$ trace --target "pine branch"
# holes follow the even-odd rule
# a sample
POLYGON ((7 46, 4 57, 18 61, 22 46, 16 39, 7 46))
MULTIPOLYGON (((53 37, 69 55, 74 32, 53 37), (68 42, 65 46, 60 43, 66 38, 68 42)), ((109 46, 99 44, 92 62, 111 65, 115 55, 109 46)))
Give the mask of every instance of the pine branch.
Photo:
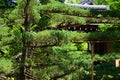
POLYGON ((25 71, 24 75, 29 78, 33 80, 39 80, 31 74, 32 73, 26 72, 25 71))
POLYGON ((14 22, 10 23, 0 24, 0 27, 13 25, 19 24, 23 24, 23 21, 17 21, 19 22, 14 22))
POLYGON ((64 76, 69 75, 80 69, 81 68, 75 68, 77 69, 73 69, 69 71, 68 71, 63 74, 52 77, 51 78, 50 80, 57 80, 59 78, 66 77, 64 76))
POLYGON ((29 67, 36 68, 40 68, 38 69, 43 68, 41 69, 46 68, 52 66, 54 66, 61 65, 57 63, 57 64, 52 63, 54 64, 45 64, 39 63, 35 63, 35 65, 25 65, 26 68, 31 68, 29 67))
POLYGON ((20 42, 9 42, 11 43, 6 43, 1 46, 4 46, 15 45, 19 43, 20 42))
POLYGON ((71 7, 64 4, 46 4, 48 5, 44 5, 39 8, 40 11, 44 13, 44 12, 57 13, 65 14, 74 16, 85 17, 99 17, 97 16, 102 15, 102 17, 111 17, 112 18, 113 17, 120 18, 120 16, 119 11, 109 10, 100 11, 98 10, 87 10, 74 7, 71 7))

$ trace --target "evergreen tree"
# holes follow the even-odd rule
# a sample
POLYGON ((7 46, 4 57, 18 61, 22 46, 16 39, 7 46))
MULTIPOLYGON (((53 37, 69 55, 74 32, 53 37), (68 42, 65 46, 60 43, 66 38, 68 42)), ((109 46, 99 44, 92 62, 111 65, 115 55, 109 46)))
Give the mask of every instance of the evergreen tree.
MULTIPOLYGON (((16 66, 20 66, 20 73, 16 76, 20 77, 16 80, 25 80, 26 76, 26 72, 31 72, 31 74, 28 73, 28 75, 34 74, 35 78, 42 80, 63 79, 71 80, 74 79, 89 79, 90 77, 90 73, 89 73, 91 61, 90 54, 89 54, 85 51, 80 51, 74 42, 82 42, 92 40, 104 40, 104 37, 108 39, 109 40, 113 40, 120 39, 119 32, 120 31, 112 32, 104 32, 88 33, 80 33, 72 31, 62 30, 63 31, 57 30, 47 30, 50 29, 57 29, 58 27, 65 26, 84 25, 86 24, 88 19, 86 17, 93 17, 93 19, 92 18, 88 21, 96 19, 97 20, 100 13, 101 15, 101 20, 108 12, 108 15, 112 17, 116 17, 115 21, 119 18, 119 14, 115 15, 113 15, 113 11, 111 10, 100 12, 102 11, 97 11, 93 10, 91 14, 91 10, 85 10, 68 6, 58 1, 62 1, 60 0, 40 0, 40 4, 35 0, 18 0, 18 2, 16 8, 11 11, 11 10, 5 13, 10 15, 2 15, 2 18, 0 18, 0 23, 1 29, 0 33, 1 39, 0 44, 3 49, 5 45, 11 45, 6 48, 7 47, 4 48, 9 50, 2 50, 3 52, 7 51, 9 51, 4 54, 8 53, 12 53, 6 56, 9 58, 15 55, 21 53, 20 62, 21 63, 16 66), (7 25, 9 26, 4 26, 7 25), (110 35, 105 35, 108 34, 110 35)), ((102 61, 107 60, 118 58, 120 57, 119 54, 115 56, 112 56, 116 54, 109 54, 111 55, 106 55, 102 57, 98 55, 95 56, 95 60, 98 61, 98 60, 102 61)), ((115 23, 117 22, 112 22, 115 23)))

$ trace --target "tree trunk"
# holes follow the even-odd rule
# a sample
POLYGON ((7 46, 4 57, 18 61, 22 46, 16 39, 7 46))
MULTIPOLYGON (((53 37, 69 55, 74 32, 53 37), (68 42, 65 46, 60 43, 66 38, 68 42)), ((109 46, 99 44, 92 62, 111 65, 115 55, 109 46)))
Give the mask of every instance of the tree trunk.
POLYGON ((26 46, 24 44, 22 51, 21 66, 20 67, 20 78, 18 79, 23 80, 27 79, 25 77, 25 73, 26 69, 25 65, 28 52, 28 48, 24 47, 26 46))
POLYGON ((25 18, 23 26, 25 27, 25 30, 23 32, 23 37, 22 35, 23 41, 22 40, 23 44, 22 55, 21 60, 20 73, 20 78, 18 79, 22 80, 26 80, 25 72, 26 70, 25 63, 26 65, 26 60, 29 48, 25 46, 29 46, 27 39, 25 37, 24 33, 29 32, 30 32, 30 18, 29 5, 31 0, 26 0, 26 3, 24 9, 24 16, 25 14, 24 20, 25 18))

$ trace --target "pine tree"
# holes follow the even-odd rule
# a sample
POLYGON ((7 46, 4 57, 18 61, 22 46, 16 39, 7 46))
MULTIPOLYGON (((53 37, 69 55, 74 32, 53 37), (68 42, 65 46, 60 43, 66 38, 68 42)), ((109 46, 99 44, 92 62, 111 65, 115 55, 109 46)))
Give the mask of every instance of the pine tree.
MULTIPOLYGON (((103 40, 103 36, 111 40, 119 39, 120 37, 120 36, 115 36, 120 33, 118 32, 112 32, 114 33, 109 32, 105 32, 99 33, 100 32, 92 33, 81 33, 63 30, 62 31, 58 30, 44 30, 47 29, 56 29, 61 26, 66 26, 66 27, 70 26, 79 25, 85 25, 87 22, 87 17, 93 17, 88 20, 88 21, 96 19, 97 21, 99 14, 103 15, 99 18, 104 19, 102 18, 106 16, 107 12, 109 16, 114 17, 115 17, 115 21, 119 19, 116 18, 120 16, 118 15, 120 14, 114 15, 113 14, 114 11, 109 10, 107 11, 102 11, 104 12, 93 10, 92 12, 89 10, 85 10, 68 6, 58 1, 61 1, 59 0, 40 0, 40 5, 37 1, 33 0, 18 0, 18 4, 14 10, 10 11, 11 12, 7 18, 5 18, 7 16, 3 15, 4 19, 2 17, 0 23, 1 24, 9 25, 6 27, 1 27, 0 31, 1 32, 5 29, 4 34, 1 33, 0 33, 0 35, 2 34, 2 38, 1 45, 3 46, 8 44, 14 46, 10 46, 10 51, 15 52, 21 52, 22 54, 20 63, 20 67, 19 80, 25 80, 25 75, 27 70, 26 66, 31 68, 33 65, 33 69, 30 71, 39 79, 45 80, 48 79, 79 79, 83 79, 85 78, 84 74, 85 75, 89 78, 89 71, 91 62, 90 55, 89 55, 85 52, 78 51, 78 50, 74 42, 74 41, 78 41, 83 42, 89 40, 103 40), (35 65, 36 68, 36 62, 39 63, 38 66, 40 69, 34 68, 35 65), (14 42, 18 47, 16 48, 12 43, 14 42), (12 29, 10 24, 10 23, 12 23, 12 29), (112 33, 110 34, 106 36, 109 33, 112 33), (4 36, 5 34, 5 39, 4 40, 4 36), (112 37, 110 36, 114 36, 114 38, 112 37), (35 58, 31 58, 34 57, 35 55, 35 58), (7 34, 7 39, 6 37, 7 34)), ((101 58, 97 55, 96 60, 104 60, 104 58, 105 57, 101 58)), ((114 56, 118 58, 120 57, 118 56, 114 56)), ((114 60, 114 57, 110 58, 114 60)), ((115 23, 117 22, 112 22, 115 23)))
POLYGON ((24 16, 22 18, 24 19, 23 26, 24 26, 24 30, 20 31, 22 32, 22 40, 23 46, 22 51, 21 64, 22 62, 20 70, 21 71, 20 74, 20 80, 25 80, 25 70, 26 70, 25 66, 25 62, 28 54, 28 50, 29 50, 27 46, 29 46, 28 40, 25 38, 24 33, 30 32, 31 30, 30 29, 30 25, 34 25, 33 20, 34 22, 40 19, 40 17, 38 16, 40 16, 38 12, 37 14, 37 9, 36 8, 38 4, 36 0, 32 1, 34 0, 19 0, 18 3, 18 8, 20 12, 21 10, 21 16, 24 16))

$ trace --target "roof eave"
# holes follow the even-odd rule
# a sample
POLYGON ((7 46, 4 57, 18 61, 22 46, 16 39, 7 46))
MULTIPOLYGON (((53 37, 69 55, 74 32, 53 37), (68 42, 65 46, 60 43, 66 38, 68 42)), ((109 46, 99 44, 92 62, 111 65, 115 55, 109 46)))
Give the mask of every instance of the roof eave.
POLYGON ((69 6, 77 7, 85 9, 90 9, 103 10, 109 10, 109 5, 89 5, 85 4, 85 5, 80 4, 76 4, 64 3, 67 4, 69 6))

